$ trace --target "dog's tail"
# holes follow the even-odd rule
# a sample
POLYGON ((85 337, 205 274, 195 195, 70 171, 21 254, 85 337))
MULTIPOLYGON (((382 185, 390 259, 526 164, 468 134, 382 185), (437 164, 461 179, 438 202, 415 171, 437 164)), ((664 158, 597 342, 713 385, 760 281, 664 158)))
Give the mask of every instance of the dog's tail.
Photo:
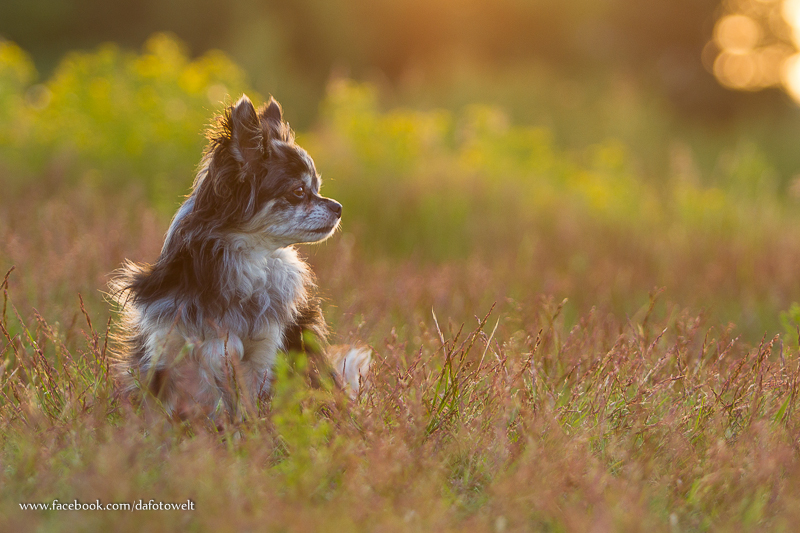
POLYGON ((328 358, 337 375, 341 387, 349 394, 351 398, 355 398, 363 388, 368 385, 367 379, 372 358, 372 350, 368 347, 361 345, 336 345, 330 347, 327 351, 328 358))

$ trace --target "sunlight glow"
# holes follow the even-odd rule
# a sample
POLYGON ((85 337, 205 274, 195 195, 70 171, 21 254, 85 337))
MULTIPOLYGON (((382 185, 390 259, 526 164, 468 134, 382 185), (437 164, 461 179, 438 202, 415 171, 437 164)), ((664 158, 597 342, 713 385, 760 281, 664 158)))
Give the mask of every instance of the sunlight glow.
MULTIPOLYGON (((788 93, 794 98, 796 102, 800 103, 800 55, 794 54, 783 62, 781 74, 783 84, 788 93)), ((800 43, 800 0, 784 0, 782 12, 784 18, 792 31, 792 37, 796 47, 800 43)))
POLYGON ((788 93, 798 102, 800 102, 800 54, 795 54, 783 62, 782 73, 783 83, 788 93))
POLYGON ((732 52, 725 50, 717 57, 714 63, 714 73, 718 79, 723 85, 736 89, 748 89, 753 86, 758 73, 758 66, 753 54, 747 53, 745 54, 732 52))
POLYGON ((722 15, 715 25, 712 41, 706 46, 716 51, 716 58, 705 63, 721 84, 731 89, 755 91, 770 87, 781 87, 800 104, 800 55, 797 51, 800 46, 800 0, 732 0, 727 4, 729 12, 722 15))
POLYGON ((790 26, 792 28, 795 35, 795 39, 797 39, 797 33, 800 28, 800 0, 784 0, 782 10, 784 19, 790 26))
POLYGON ((757 45, 761 37, 761 30, 758 24, 751 18, 742 14, 724 16, 716 25, 714 35, 716 41, 720 49, 733 53, 742 54, 749 52, 757 45))

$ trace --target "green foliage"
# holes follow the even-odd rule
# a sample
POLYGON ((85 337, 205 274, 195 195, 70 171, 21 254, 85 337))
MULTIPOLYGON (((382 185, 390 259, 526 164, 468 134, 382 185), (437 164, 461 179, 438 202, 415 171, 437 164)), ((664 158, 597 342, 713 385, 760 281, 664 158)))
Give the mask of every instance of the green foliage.
POLYGON ((274 471, 288 490, 312 497, 322 497, 331 490, 337 473, 335 468, 331 469, 331 459, 338 451, 333 436, 331 422, 324 417, 326 394, 309 389, 302 377, 308 364, 303 353, 292 353, 279 359, 275 369, 275 387, 271 401, 272 421, 279 443, 274 471))
MULTIPOLYGON (((514 125, 500 108, 470 103, 458 112, 399 109, 382 112, 375 87, 346 81, 333 82, 322 106, 321 124, 313 133, 300 136, 328 180, 325 191, 349 207, 344 223, 372 250, 439 260, 467 255, 477 245, 490 254, 507 245, 505 230, 510 223, 530 228, 572 218, 616 229, 634 226, 641 236, 674 228, 711 234, 753 233, 753 218, 761 218, 760 224, 780 224, 781 201, 777 198, 776 174, 763 153, 751 143, 721 158, 716 184, 706 185, 677 173, 658 184, 640 177, 636 160, 624 143, 613 139, 587 147, 577 154, 558 149, 546 128, 514 125)), ((0 110, 8 120, 0 121, 0 153, 11 188, 42 181, 71 186, 77 183, 105 190, 139 188, 168 215, 190 184, 205 141, 201 134, 206 123, 221 110, 220 100, 250 91, 243 72, 219 51, 190 61, 181 42, 161 33, 150 38, 139 56, 108 44, 92 53, 69 53, 49 80, 33 86, 34 70, 26 55, 12 44, 2 44, 0 110)))
POLYGON ((15 136, 13 125, 19 121, 19 112, 25 105, 23 96, 25 90, 35 78, 35 67, 25 52, 13 43, 5 42, 0 42, 0 147, 12 142, 15 136))
POLYGON ((333 84, 323 107, 322 132, 303 139, 308 142, 329 179, 326 190, 352 208, 358 218, 355 223, 369 226, 363 236, 376 246, 388 247, 401 254, 416 252, 434 259, 463 254, 470 248, 468 238, 489 242, 498 236, 493 224, 513 218, 525 221, 561 210, 587 210, 602 218, 628 220, 652 215, 653 200, 629 170, 625 148, 615 141, 589 149, 589 166, 576 165, 570 157, 556 150, 546 129, 512 126, 504 113, 495 107, 470 105, 457 115, 442 110, 425 112, 407 110, 379 111, 374 89, 344 81, 333 84))
POLYGON ((321 129, 303 138, 327 178, 326 191, 350 208, 345 223, 371 248, 438 259, 465 255, 477 245, 488 253, 496 253, 495 244, 508 245, 509 238, 503 232, 512 225, 529 228, 558 224, 570 218, 617 231, 631 232, 642 239, 680 229, 694 235, 725 236, 760 234, 766 225, 782 224, 783 200, 778 196, 774 170, 755 145, 745 145, 733 155, 722 154, 718 182, 709 184, 682 175, 679 167, 661 183, 643 179, 637 171, 637 161, 626 145, 614 138, 588 147, 577 154, 557 149, 546 128, 513 125, 501 109, 473 103, 455 114, 448 111, 380 110, 376 91, 369 86, 341 81, 332 84, 322 108, 321 129))
POLYGON ((205 142, 202 133, 211 116, 221 110, 221 100, 235 98, 249 89, 243 72, 222 53, 213 51, 191 61, 181 42, 165 34, 158 34, 148 40, 141 55, 125 52, 110 43, 91 53, 70 53, 60 64, 51 78, 41 85, 29 85, 33 78, 29 60, 12 45, 5 45, 0 56, 0 76, 13 76, 17 83, 9 85, 1 95, 2 101, 2 109, 19 108, 20 112, 4 125, 6 142, 0 143, 3 157, 17 162, 16 179, 39 175, 48 170, 63 174, 69 183, 83 182, 93 186, 120 187, 135 183, 155 200, 170 198, 187 188, 205 142))

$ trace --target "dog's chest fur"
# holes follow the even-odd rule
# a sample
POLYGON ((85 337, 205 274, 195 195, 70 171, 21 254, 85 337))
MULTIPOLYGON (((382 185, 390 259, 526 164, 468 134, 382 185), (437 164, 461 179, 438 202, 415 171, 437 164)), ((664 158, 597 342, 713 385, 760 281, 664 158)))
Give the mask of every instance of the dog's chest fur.
MULTIPOLYGON (((231 298, 231 304, 222 321, 223 328, 238 336, 243 344, 242 362, 252 371, 254 379, 266 374, 271 380, 271 371, 284 337, 285 330, 298 313, 298 307, 304 305, 308 298, 306 286, 309 275, 308 268, 293 248, 282 248, 272 251, 253 249, 238 252, 246 256, 235 262, 237 267, 232 269, 235 296, 231 298)), ((264 388, 256 382, 255 387, 264 388)))
POLYGON ((260 340, 266 336, 273 335, 275 326, 279 326, 281 335, 285 326, 293 319, 299 307, 307 301, 306 285, 309 274, 307 266, 299 258, 294 248, 281 248, 273 251, 253 249, 235 252, 244 255, 227 270, 232 274, 231 286, 232 294, 228 299, 231 304, 221 321, 224 328, 230 329, 243 339, 260 340))

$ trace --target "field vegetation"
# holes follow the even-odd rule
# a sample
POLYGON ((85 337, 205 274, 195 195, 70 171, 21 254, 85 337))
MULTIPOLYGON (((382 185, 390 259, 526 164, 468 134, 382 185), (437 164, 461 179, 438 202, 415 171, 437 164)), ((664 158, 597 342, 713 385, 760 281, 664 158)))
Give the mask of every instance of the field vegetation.
POLYGON ((317 275, 334 342, 365 342, 376 352, 369 387, 352 403, 334 391, 310 389, 304 381, 302 353, 281 358, 274 395, 254 418, 217 429, 201 419, 177 425, 147 419, 117 392, 109 367, 114 314, 103 295, 109 273, 125 259, 154 261, 171 216, 190 186, 203 146, 203 125, 243 91, 259 101, 243 71, 219 51, 190 60, 180 41, 155 34, 139 54, 111 46, 67 56, 48 79, 40 79, 26 53, 11 43, 0 43, 0 279, 3 296, 0 338, 0 530, 258 531, 791 531, 800 520, 800 356, 800 276, 800 189, 790 163, 789 120, 769 130, 756 121, 733 124, 723 133, 673 123, 646 90, 617 81, 596 90, 545 73, 527 98, 557 106, 567 84, 578 107, 551 120, 516 122, 508 110, 461 93, 438 108, 419 95, 386 95, 376 85, 332 79, 314 126, 297 133, 325 179, 322 192, 344 204, 343 230, 323 245, 302 248, 317 275), (21 511, 20 502, 194 502, 196 511, 21 511))

